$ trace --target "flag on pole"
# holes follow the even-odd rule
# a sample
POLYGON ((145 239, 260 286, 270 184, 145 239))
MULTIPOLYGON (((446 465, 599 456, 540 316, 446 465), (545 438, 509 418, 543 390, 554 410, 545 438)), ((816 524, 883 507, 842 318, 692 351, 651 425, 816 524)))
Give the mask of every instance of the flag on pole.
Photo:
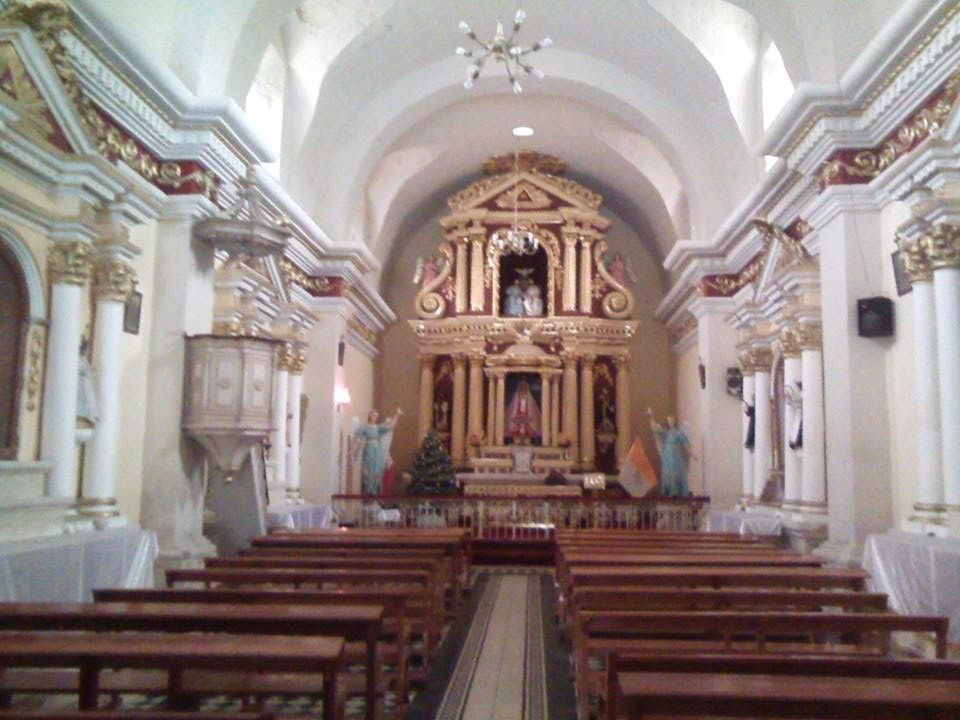
POLYGON ((638 434, 622 463, 619 478, 620 485, 633 497, 637 498, 644 497, 657 487, 658 483, 656 473, 645 451, 639 435, 638 434))

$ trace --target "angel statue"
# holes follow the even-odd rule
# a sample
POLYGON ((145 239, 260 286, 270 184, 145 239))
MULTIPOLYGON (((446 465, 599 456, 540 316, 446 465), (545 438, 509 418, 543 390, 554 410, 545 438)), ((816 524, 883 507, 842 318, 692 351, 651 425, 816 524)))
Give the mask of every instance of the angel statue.
POLYGON ((661 494, 667 497, 687 497, 691 495, 687 479, 687 470, 691 455, 690 448, 690 440, 687 433, 677 427, 676 418, 671 415, 667 415, 665 428, 656 421, 652 409, 648 407, 647 412, 661 459, 661 494))
POLYGON ((394 415, 382 423, 378 423, 379 415, 378 410, 371 410, 368 415, 366 424, 362 425, 355 419, 350 444, 350 455, 352 471, 355 475, 359 470, 361 491, 366 495, 378 495, 384 492, 385 477, 393 473, 393 461, 389 452, 394 429, 399 418, 403 413, 399 406, 394 415))
POLYGON ((636 277, 629 259, 625 259, 621 253, 617 252, 610 259, 606 264, 606 268, 610 275, 621 285, 626 285, 628 281, 636 284, 636 277))
POLYGON ((431 255, 424 258, 418 258, 413 280, 413 284, 418 284, 422 287, 425 287, 437 277, 441 269, 441 264, 436 256, 431 255))

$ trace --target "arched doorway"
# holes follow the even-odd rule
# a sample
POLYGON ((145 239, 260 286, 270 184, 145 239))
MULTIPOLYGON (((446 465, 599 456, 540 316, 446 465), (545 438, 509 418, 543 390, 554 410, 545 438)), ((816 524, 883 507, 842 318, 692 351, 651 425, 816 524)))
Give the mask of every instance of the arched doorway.
POLYGON ((4 308, 0 315, 0 459, 16 459, 18 443, 19 400, 20 394, 26 333, 29 325, 29 299, 26 283, 19 264, 10 252, 0 243, 0 308, 4 308))

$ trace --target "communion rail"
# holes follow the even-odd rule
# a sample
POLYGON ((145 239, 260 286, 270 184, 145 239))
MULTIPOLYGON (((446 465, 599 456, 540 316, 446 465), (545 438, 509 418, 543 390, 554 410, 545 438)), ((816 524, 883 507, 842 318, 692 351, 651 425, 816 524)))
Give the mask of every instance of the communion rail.
POLYGON ((619 499, 584 497, 499 497, 493 496, 471 497, 433 497, 425 496, 375 497, 359 495, 333 495, 332 505, 340 524, 361 527, 456 527, 469 528, 475 540, 552 540, 556 530, 573 529, 699 530, 705 528, 709 502, 709 497, 638 499, 619 499))

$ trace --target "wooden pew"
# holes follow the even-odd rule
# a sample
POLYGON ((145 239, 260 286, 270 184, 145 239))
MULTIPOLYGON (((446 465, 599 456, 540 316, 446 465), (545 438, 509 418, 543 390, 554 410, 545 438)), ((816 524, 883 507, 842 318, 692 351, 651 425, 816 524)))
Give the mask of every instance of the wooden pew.
MULTIPOLYGON (((383 608, 378 605, 322 605, 300 606, 288 604, 228 606, 205 603, 100 602, 96 603, 0 603, 0 630, 15 630, 111 632, 215 633, 314 636, 338 636, 364 644, 365 686, 368 720, 374 720, 378 693, 377 675, 379 666, 377 646, 382 626, 383 608)), ((15 686, 15 677, 9 680, 15 686)))
POLYGON ((949 619, 944 617, 907 616, 890 613, 854 613, 721 611, 671 612, 660 611, 582 611, 574 619, 573 646, 576 673, 582 707, 592 691, 603 693, 606 687, 603 676, 590 671, 590 659, 598 657, 606 661, 611 652, 656 651, 674 654, 716 652, 876 654, 885 655, 889 652, 891 635, 895 632, 933 633, 936 637, 937 657, 946 658, 949 619), (877 648, 864 644, 863 637, 867 635, 879 635, 877 648), (831 637, 840 638, 837 642, 822 640, 831 637), (843 638, 850 635, 856 636, 852 642, 843 638))
POLYGON ((732 533, 719 533, 692 531, 616 530, 618 529, 584 529, 582 530, 557 530, 556 541, 560 543, 593 541, 606 542, 625 540, 633 542, 665 542, 678 541, 690 544, 715 544, 726 543, 738 545, 777 546, 777 538, 764 536, 741 535, 732 533))
MULTIPOLYGON (((395 689, 402 705, 406 705, 409 689, 409 654, 411 630, 406 608, 411 591, 391 588, 379 588, 373 591, 351 590, 313 590, 212 588, 203 589, 189 588, 140 589, 109 588, 92 590, 95 602, 199 603, 227 605, 268 605, 289 604, 302 607, 347 605, 351 606, 380 605, 383 609, 382 632, 394 639, 379 645, 378 656, 382 663, 394 665, 396 677, 395 689)), ((361 651, 348 635, 345 646, 345 656, 348 663, 365 658, 368 651, 365 640, 361 651)))
POLYGON ((269 712, 255 712, 225 713, 195 712, 143 711, 99 710, 95 711, 41 710, 30 711, 14 710, 6 711, 0 710, 0 720, 210 720, 211 716, 218 720, 310 720, 304 716, 284 714, 280 715, 269 712))
POLYGON ((43 632, 0 632, 0 669, 17 668, 74 668, 79 670, 78 701, 81 710, 96 710, 98 702, 100 673, 103 668, 124 669, 158 669, 168 672, 167 696, 173 707, 183 705, 184 671, 203 670, 248 673, 305 673, 322 675, 323 720, 338 720, 342 713, 338 701, 337 677, 343 666, 343 638, 248 635, 152 633, 128 632, 116 633, 43 632))
MULTIPOLYGON (((621 672, 695 673, 706 672, 737 674, 752 674, 860 678, 922 678, 960 681, 960 662, 903 658, 813 656, 721 655, 626 654, 614 653, 608 659, 606 705, 603 711, 607 720, 615 720, 622 715, 619 709, 617 676, 621 672)), ((677 680, 686 682, 682 675, 677 680)))
POLYGON ((422 609, 427 656, 431 656, 439 642, 443 626, 443 610, 442 589, 435 584, 430 572, 418 570, 411 571, 330 569, 320 570, 285 568, 205 568, 201 569, 171 569, 166 572, 167 586, 172 587, 185 583, 197 583, 209 588, 215 585, 225 587, 259 587, 270 586, 298 588, 320 588, 327 586, 342 589, 403 587, 411 591, 407 609, 412 617, 418 610, 418 599, 426 596, 428 604, 422 609))
POLYGON ((910 718, 960 718, 960 681, 917 678, 852 678, 710 673, 690 673, 686 674, 622 672, 618 674, 618 693, 629 719, 636 720, 651 714, 688 715, 717 715, 726 717, 837 718, 861 718, 906 720, 910 718))

